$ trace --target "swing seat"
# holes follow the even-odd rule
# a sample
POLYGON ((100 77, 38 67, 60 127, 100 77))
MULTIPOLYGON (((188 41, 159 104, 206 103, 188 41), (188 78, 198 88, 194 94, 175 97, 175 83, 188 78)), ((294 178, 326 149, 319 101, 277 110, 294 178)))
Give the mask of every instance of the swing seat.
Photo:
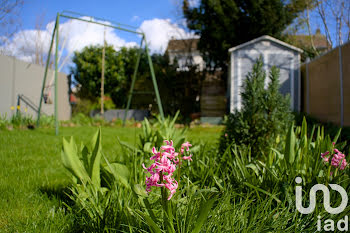
POLYGON ((46 104, 52 104, 53 102, 51 98, 48 94, 44 94, 43 97, 45 105, 46 104))

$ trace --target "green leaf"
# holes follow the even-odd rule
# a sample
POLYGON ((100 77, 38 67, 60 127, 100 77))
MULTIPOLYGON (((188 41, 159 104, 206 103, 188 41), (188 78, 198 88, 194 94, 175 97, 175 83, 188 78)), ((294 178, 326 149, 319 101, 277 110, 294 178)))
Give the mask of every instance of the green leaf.
POLYGON ((107 164, 107 166, 104 166, 104 170, 105 169, 114 176, 115 180, 119 181, 121 183, 126 187, 129 187, 129 183, 130 173, 129 169, 124 165, 119 163, 109 163, 107 159, 105 157, 105 160, 107 164))
POLYGON ((82 163, 79 158, 78 155, 77 147, 73 139, 73 137, 72 136, 69 142, 64 138, 63 139, 63 146, 61 155, 61 159, 64 166, 69 172, 81 182, 87 182, 89 179, 87 174, 84 168, 82 163))
POLYGON ((341 133, 342 128, 340 128, 337 133, 333 140, 333 142, 335 142, 336 143, 341 133))
POLYGON ((142 153, 142 151, 136 148, 136 147, 129 144, 120 140, 118 136, 117 139, 117 140, 119 144, 122 148, 126 148, 131 151, 134 151, 138 153, 142 153))
POLYGON ((202 201, 199 211, 199 214, 197 219, 195 223, 195 227, 196 226, 193 230, 192 233, 196 233, 200 232, 201 229, 206 220, 213 205, 216 200, 216 198, 213 198, 207 201, 203 201, 205 200, 202 201))
POLYGON ((259 177, 259 172, 258 167, 254 164, 247 164, 249 165, 244 166, 253 170, 257 177, 259 177))
POLYGON ((172 126, 175 124, 176 120, 178 117, 180 113, 180 110, 178 110, 173 118, 173 119, 170 124, 172 126))
POLYGON ((296 139, 295 134, 293 128, 294 128, 294 124, 292 124, 292 125, 289 129, 286 140, 285 151, 284 155, 286 156, 287 162, 289 162, 289 164, 293 164, 295 159, 295 143, 296 139))
POLYGON ((135 212, 141 216, 145 221, 149 227, 152 232, 157 233, 162 233, 161 229, 160 229, 154 221, 146 214, 139 210, 135 210, 135 212))
POLYGON ((142 197, 147 197, 148 195, 146 191, 143 186, 142 186, 139 184, 135 184, 133 187, 133 191, 138 195, 142 197))
POLYGON ((272 151, 276 153, 278 160, 283 160, 284 159, 284 155, 282 154, 277 150, 273 148, 271 148, 272 151))
POLYGON ((101 149, 101 145, 102 147, 101 140, 101 128, 99 128, 99 129, 95 134, 92 139, 91 143, 93 147, 92 151, 91 156, 89 159, 89 174, 91 178, 92 184, 97 187, 100 187, 100 176, 101 156, 102 156, 101 149))
POLYGON ((151 152, 152 148, 152 143, 150 142, 146 142, 144 145, 143 151, 144 150, 146 152, 151 152))
POLYGON ((242 183, 249 187, 254 189, 267 195, 271 197, 277 201, 277 203, 281 203, 281 201, 274 195, 269 192, 268 192, 264 190, 249 183, 245 182, 242 183))

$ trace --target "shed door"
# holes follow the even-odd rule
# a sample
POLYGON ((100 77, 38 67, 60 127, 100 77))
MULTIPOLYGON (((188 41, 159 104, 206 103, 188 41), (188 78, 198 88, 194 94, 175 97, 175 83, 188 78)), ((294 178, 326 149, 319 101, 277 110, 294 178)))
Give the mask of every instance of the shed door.
POLYGON ((280 74, 279 78, 280 84, 280 92, 285 95, 290 94, 292 99, 293 95, 292 92, 292 88, 293 84, 291 83, 293 79, 293 57, 289 55, 275 54, 269 54, 268 57, 268 65, 270 70, 272 66, 275 66, 280 69, 280 74))
MULTIPOLYGON (((243 51, 238 53, 238 57, 236 61, 237 61, 233 70, 238 73, 233 74, 239 78, 234 78, 233 89, 230 94, 233 95, 233 109, 237 109, 240 110, 242 106, 241 95, 243 91, 243 87, 244 81, 249 72, 253 72, 252 71, 253 66, 262 54, 258 52, 243 51)), ((231 112, 233 112, 232 109, 231 112)))

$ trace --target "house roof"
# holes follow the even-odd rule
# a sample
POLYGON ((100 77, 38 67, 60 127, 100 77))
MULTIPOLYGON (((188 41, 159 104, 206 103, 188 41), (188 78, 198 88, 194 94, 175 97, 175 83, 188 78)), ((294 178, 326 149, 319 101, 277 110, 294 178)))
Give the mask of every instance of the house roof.
POLYGON ((198 50, 198 45, 199 39, 197 38, 194 38, 190 39, 171 39, 168 43, 168 45, 166 51, 179 52, 185 52, 194 51, 198 50))
POLYGON ((258 42, 263 40, 267 40, 272 41, 285 47, 289 49, 294 50, 300 53, 304 52, 303 51, 302 49, 296 47, 282 41, 267 35, 264 35, 262 36, 247 42, 239 45, 235 47, 229 49, 229 52, 232 52, 239 49, 243 48, 247 46, 258 42))
MULTIPOLYGON (((319 33, 315 33, 317 34, 312 35, 312 37, 315 48, 321 50, 328 49, 332 46, 328 43, 326 36, 323 35, 319 33)), ((291 41, 292 41, 298 46, 303 47, 312 47, 310 38, 311 39, 309 35, 293 35, 289 37, 291 41)))

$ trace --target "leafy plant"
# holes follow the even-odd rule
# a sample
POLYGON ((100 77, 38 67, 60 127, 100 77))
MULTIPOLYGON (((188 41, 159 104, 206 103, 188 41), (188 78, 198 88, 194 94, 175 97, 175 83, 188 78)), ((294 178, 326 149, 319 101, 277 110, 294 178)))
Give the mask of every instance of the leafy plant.
POLYGON ((284 97, 279 91, 279 70, 272 66, 269 76, 270 81, 267 89, 265 89, 265 83, 266 75, 263 69, 263 63, 260 58, 253 67, 252 72, 247 75, 244 85, 244 91, 241 93, 242 97, 242 109, 231 114, 228 117, 225 128, 220 138, 219 149, 222 154, 233 141, 237 145, 242 145, 251 146, 252 156, 257 157, 266 156, 272 146, 276 145, 276 139, 284 136, 293 118, 289 106, 289 97, 284 97))
POLYGON ((319 183, 328 184, 331 180, 334 182, 342 180, 343 184, 348 179, 344 170, 339 176, 340 171, 329 177, 329 167, 325 166, 321 154, 334 148, 332 142, 338 143, 334 145, 338 148, 344 148, 345 142, 337 142, 340 135, 340 130, 333 140, 328 136, 324 134, 322 127, 313 128, 308 136, 307 121, 304 119, 302 126, 290 126, 285 140, 281 142, 280 149, 271 148, 264 159, 259 159, 251 156, 251 152, 250 147, 233 145, 229 146, 218 162, 218 172, 214 172, 215 175, 221 178, 221 186, 225 186, 230 183, 235 185, 243 190, 252 189, 271 196, 276 188, 281 195, 289 196, 293 195, 294 179, 298 176, 302 177, 305 183, 309 185, 319 183))
POLYGON ((115 210, 111 210, 112 200, 119 201, 114 199, 115 194, 120 192, 120 186, 126 189, 130 189, 128 181, 130 176, 128 168, 124 165, 117 163, 109 163, 102 153, 101 134, 101 129, 99 129, 93 137, 91 142, 91 146, 84 146, 78 147, 72 137, 69 142, 63 138, 63 148, 61 156, 63 165, 71 174, 74 182, 71 191, 70 198, 75 201, 79 213, 83 221, 83 226, 91 231, 107 231, 107 220, 113 215, 118 214, 118 210, 121 211, 120 208, 115 210), (100 161, 104 158, 106 162, 103 166, 100 161))
POLYGON ((55 120, 54 116, 52 116, 42 115, 40 118, 40 125, 43 126, 50 127, 54 127, 55 125, 55 120))
POLYGON ((168 210, 159 213, 155 210, 164 208, 160 204, 160 200, 158 199, 151 205, 143 207, 145 211, 136 210, 136 212, 148 226, 151 232, 163 232, 162 229, 167 229, 166 232, 195 233, 200 232, 206 224, 214 205, 217 201, 217 191, 208 189, 199 189, 194 185, 190 184, 187 188, 183 189, 181 195, 179 195, 173 199, 168 203, 168 210), (165 217, 166 221, 160 220, 164 218, 165 217))
MULTIPOLYGON (((317 182, 328 183, 327 167, 323 163, 321 156, 322 153, 333 148, 333 142, 336 144, 341 132, 340 129, 332 141, 329 135, 325 135, 322 127, 318 127, 316 131, 314 126, 309 136, 307 132, 308 132, 306 119, 304 119, 301 127, 297 127, 291 126, 288 132, 285 142, 284 150, 280 151, 272 149, 269 154, 266 166, 271 168, 267 170, 278 180, 289 178, 292 182, 296 176, 301 176, 308 182, 312 183, 312 181, 317 182)), ((347 142, 341 142, 337 144, 337 148, 344 148, 347 142)))
MULTIPOLYGON (((188 156, 187 153, 192 145, 187 142, 181 145, 179 153, 175 152, 172 141, 166 141, 166 145, 161 147, 158 152, 154 147, 152 150, 153 155, 150 159, 155 161, 149 168, 144 167, 151 175, 150 177, 146 177, 146 184, 148 193, 156 191, 158 189, 152 190, 151 187, 160 187, 161 197, 157 199, 156 204, 160 205, 162 210, 161 214, 163 219, 161 226, 156 222, 159 222, 152 209, 147 204, 146 207, 148 214, 144 213, 141 211, 136 211, 144 220, 148 225, 152 232, 161 232, 162 227, 167 232, 173 233, 178 232, 188 232, 197 233, 201 230, 216 199, 213 191, 208 197, 198 198, 194 198, 200 194, 193 192, 189 195, 184 194, 173 203, 174 194, 183 186, 180 186, 181 168, 181 164, 187 160, 191 161, 192 154, 188 156), (170 192, 171 195, 167 196, 167 188, 170 192), (195 213, 197 216, 196 220, 194 217, 195 213)), ((191 190, 184 186, 184 190, 191 191, 191 190)), ((186 185, 191 186, 187 178, 188 184, 186 185)), ((191 188, 196 188, 193 184, 191 188)))
POLYGON ((173 118, 168 117, 162 120, 160 116, 156 116, 156 122, 152 125, 146 118, 142 123, 142 134, 140 134, 139 139, 138 149, 149 154, 153 146, 154 147, 159 147, 163 144, 164 140, 172 139, 174 144, 174 148, 179 148, 181 144, 185 142, 186 129, 179 130, 175 128, 175 124, 176 120, 179 115, 179 111, 178 110, 173 118))
POLYGON ((18 111, 16 114, 12 115, 11 119, 10 117, 10 122, 13 126, 18 127, 32 125, 34 124, 34 120, 33 120, 32 116, 28 115, 26 115, 18 111))
POLYGON ((4 116, 0 115, 0 130, 2 130, 6 129, 6 127, 9 123, 7 119, 7 115, 5 114, 4 116))

